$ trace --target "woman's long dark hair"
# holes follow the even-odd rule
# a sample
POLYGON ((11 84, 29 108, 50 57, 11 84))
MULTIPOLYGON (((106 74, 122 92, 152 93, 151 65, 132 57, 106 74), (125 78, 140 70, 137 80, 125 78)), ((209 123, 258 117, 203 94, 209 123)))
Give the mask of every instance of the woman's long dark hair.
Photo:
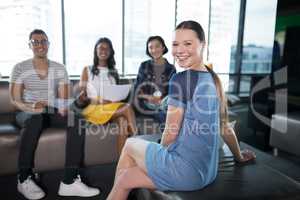
POLYGON ((115 52, 113 48, 113 46, 111 40, 105 37, 98 39, 94 47, 94 53, 93 64, 91 72, 92 72, 93 76, 98 75, 100 71, 99 71, 98 67, 97 67, 99 63, 99 59, 97 53, 97 47, 100 43, 104 43, 108 44, 108 45, 110 49, 110 53, 107 62, 109 73, 110 76, 114 77, 117 83, 118 83, 119 79, 118 73, 115 67, 115 63, 116 64, 114 56, 115 52))
MULTIPOLYGON (((217 92, 220 102, 220 116, 221 134, 225 133, 224 132, 224 127, 227 126, 228 120, 228 110, 226 97, 224 92, 220 78, 218 76, 211 68, 207 67, 206 66, 207 69, 211 74, 214 80, 216 86, 217 92)), ((198 22, 192 21, 182 21, 176 28, 176 30, 181 29, 187 29, 192 30, 196 33, 198 38, 200 41, 201 42, 205 42, 205 35, 202 27, 198 22)))

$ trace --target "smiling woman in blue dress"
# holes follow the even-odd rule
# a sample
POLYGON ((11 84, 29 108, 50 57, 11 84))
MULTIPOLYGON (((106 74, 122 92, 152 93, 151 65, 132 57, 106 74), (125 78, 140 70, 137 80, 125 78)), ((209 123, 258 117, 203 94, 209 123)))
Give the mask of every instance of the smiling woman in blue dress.
POLYGON ((203 64, 203 52, 205 44, 205 39, 203 29, 199 23, 192 21, 184 21, 177 26, 174 37, 172 53, 176 60, 179 66, 185 69, 185 71, 175 74, 170 81, 168 107, 166 123, 166 127, 163 133, 161 144, 146 141, 134 138, 127 140, 119 161, 116 172, 114 185, 108 197, 109 200, 113 199, 118 200, 126 199, 131 189, 140 187, 160 190, 187 191, 201 189, 214 181, 217 175, 218 161, 218 137, 220 133, 238 162, 245 162, 255 158, 255 154, 247 149, 241 152, 233 129, 228 125, 227 112, 227 106, 220 80, 214 72, 203 64))

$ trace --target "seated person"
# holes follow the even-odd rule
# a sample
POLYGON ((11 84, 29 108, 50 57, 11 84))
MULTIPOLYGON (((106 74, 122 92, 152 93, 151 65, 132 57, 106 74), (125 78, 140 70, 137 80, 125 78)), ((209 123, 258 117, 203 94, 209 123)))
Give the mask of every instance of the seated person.
POLYGON ((146 45, 146 53, 151 59, 141 63, 135 84, 134 89, 134 104, 136 109, 139 113, 151 116, 157 121, 161 123, 165 122, 166 110, 166 97, 168 93, 168 84, 171 77, 176 71, 175 67, 162 56, 168 52, 168 48, 167 48, 163 39, 159 36, 152 36, 148 38, 146 45))
POLYGON ((12 103, 21 111, 16 114, 16 121, 21 129, 21 136, 18 163, 18 177, 17 190, 27 199, 40 199, 45 196, 45 192, 35 182, 32 169, 34 166, 34 156, 42 130, 50 126, 62 126, 67 130, 66 143, 65 178, 60 184, 58 194, 61 196, 75 196, 88 197, 97 195, 100 193, 99 189, 86 186, 81 180, 80 176, 79 169, 84 153, 84 144, 85 130, 79 129, 79 121, 80 117, 71 112, 67 112, 66 107, 56 108, 53 107, 55 101, 59 99, 68 100, 68 95, 69 83, 67 71, 63 65, 53 61, 49 60, 47 56, 49 45, 48 37, 44 31, 39 29, 34 29, 29 36, 29 46, 33 53, 33 58, 23 61, 14 66, 11 76, 10 87, 10 92, 12 103), (73 123, 68 123, 68 119, 72 114, 73 123))
POLYGON ((245 162, 255 158, 255 154, 249 150, 241 152, 234 132, 228 126, 227 107, 221 82, 216 73, 203 65, 203 54, 205 42, 204 32, 200 24, 194 21, 184 21, 177 26, 174 37, 172 53, 180 67, 186 69, 183 72, 175 74, 170 81, 170 88, 166 124, 160 144, 143 140, 136 138, 131 138, 126 142, 119 160, 116 171, 114 185, 107 199, 110 200, 125 200, 132 189, 142 187, 142 188, 157 189, 163 191, 188 191, 201 189, 214 181, 217 175, 219 150, 218 139, 220 133, 238 162, 245 162))
POLYGON ((133 110, 130 105, 120 102, 112 102, 108 100, 102 98, 99 94, 101 90, 105 90, 105 85, 110 84, 117 84, 119 79, 117 71, 115 67, 114 50, 111 41, 107 38, 100 38, 96 43, 94 49, 94 62, 92 66, 86 66, 83 71, 81 77, 80 82, 81 98, 87 98, 91 100, 89 105, 83 109, 82 114, 88 122, 101 125, 106 123, 111 120, 116 120, 119 126, 120 134, 118 138, 118 148, 119 154, 125 142, 125 141, 129 135, 136 133, 136 128, 135 115, 133 110))

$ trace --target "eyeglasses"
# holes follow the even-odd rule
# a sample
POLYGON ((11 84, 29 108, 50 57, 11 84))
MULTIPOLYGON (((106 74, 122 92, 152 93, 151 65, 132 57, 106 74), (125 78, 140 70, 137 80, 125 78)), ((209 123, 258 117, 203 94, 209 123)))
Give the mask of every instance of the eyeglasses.
POLYGON ((49 41, 44 39, 40 41, 38 40, 31 40, 29 41, 32 46, 37 46, 41 45, 44 46, 49 45, 49 41))

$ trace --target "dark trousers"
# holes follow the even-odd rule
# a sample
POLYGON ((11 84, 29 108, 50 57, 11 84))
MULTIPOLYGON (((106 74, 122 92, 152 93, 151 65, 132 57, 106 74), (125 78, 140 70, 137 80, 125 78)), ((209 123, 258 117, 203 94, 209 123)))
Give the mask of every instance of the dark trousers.
POLYGON ((138 103, 138 107, 136 106, 134 107, 136 112, 140 113, 139 114, 147 116, 152 118, 157 122, 160 124, 164 124, 166 120, 166 110, 161 110, 157 108, 158 109, 151 109, 147 107, 145 101, 143 100, 139 100, 138 103))
POLYGON ((79 172, 79 168, 82 164, 84 153, 85 129, 79 129, 80 123, 86 123, 78 116, 71 112, 65 116, 62 116, 57 113, 57 110, 50 108, 47 112, 39 114, 23 112, 18 113, 16 117, 17 124, 21 127, 21 137, 19 154, 18 163, 19 174, 21 179, 25 180, 32 171, 31 171, 34 166, 34 156, 37 146, 40 135, 43 129, 49 127, 61 127, 66 128, 67 132, 66 148, 65 169, 65 182, 72 182, 79 172))

